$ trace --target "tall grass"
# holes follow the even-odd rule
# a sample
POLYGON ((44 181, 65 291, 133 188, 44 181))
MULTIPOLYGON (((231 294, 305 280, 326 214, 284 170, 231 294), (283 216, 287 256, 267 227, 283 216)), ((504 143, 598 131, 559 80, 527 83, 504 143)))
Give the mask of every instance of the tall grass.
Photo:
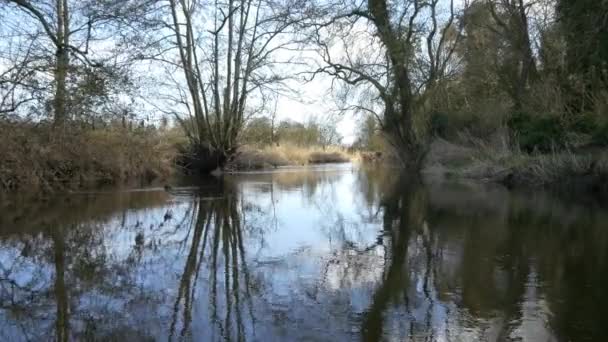
POLYGON ((572 185, 595 188, 604 186, 608 178, 608 152, 602 149, 584 149, 575 151, 567 149, 555 149, 547 153, 536 152, 528 153, 519 148, 517 144, 509 141, 509 131, 505 129, 488 139, 480 139, 466 133, 461 133, 457 139, 459 143, 454 143, 438 138, 432 144, 427 160, 425 171, 430 174, 441 174, 463 178, 502 183, 515 186, 529 186, 534 187, 572 185))
POLYGON ((565 152, 539 155, 528 155, 520 158, 524 161, 517 164, 517 167, 512 168, 513 177, 517 183, 533 185, 566 184, 570 183, 605 180, 608 176, 608 164, 605 154, 587 154, 579 155, 569 151, 565 152))
POLYGON ((0 126, 0 191, 20 190, 47 191, 62 189, 70 189, 107 184, 116 184, 134 179, 149 181, 158 178, 164 178, 171 174, 175 151, 173 142, 174 138, 165 132, 142 128, 133 131, 120 127, 110 127, 97 130, 81 129, 74 127, 60 133, 45 125, 28 123, 10 123, 2 122, 0 126))
POLYGON ((473 150, 470 159, 459 169, 454 173, 470 178, 489 180, 515 185, 537 186, 560 185, 566 185, 576 183, 597 183, 608 179, 608 154, 604 151, 574 152, 570 150, 558 150, 548 153, 527 153, 516 147, 506 145, 498 146, 490 144, 477 144, 473 150))
POLYGON ((257 148, 252 146, 245 146, 241 147, 227 168, 237 170, 250 170, 292 165, 302 165, 328 163, 338 163, 350 161, 353 156, 347 153, 344 148, 333 146, 324 149, 315 146, 307 147, 303 147, 290 144, 283 144, 279 146, 266 146, 257 148))

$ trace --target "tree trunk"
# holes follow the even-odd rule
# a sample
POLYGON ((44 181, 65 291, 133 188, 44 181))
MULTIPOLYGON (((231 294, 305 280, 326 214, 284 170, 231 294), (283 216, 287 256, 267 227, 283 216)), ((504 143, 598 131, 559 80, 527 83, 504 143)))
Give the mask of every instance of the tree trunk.
POLYGON ((402 167, 408 174, 412 173, 413 174, 419 173, 423 166, 424 159, 427 151, 424 145, 413 142, 408 137, 400 136, 394 132, 385 131, 386 139, 395 151, 395 153, 402 167))
POLYGON ((67 0, 56 0, 57 24, 57 32, 56 55, 54 75, 56 89, 55 96, 53 100, 54 120, 54 124, 56 127, 60 126, 65 122, 66 116, 67 88, 66 82, 69 68, 69 53, 68 49, 69 43, 69 30, 67 0))
POLYGON ((520 34, 519 41, 521 57, 521 69, 517 86, 516 94, 516 109, 520 110, 523 102, 527 87, 530 81, 535 78, 537 73, 535 61, 532 50, 530 41, 528 20, 523 2, 523 0, 518 0, 517 7, 517 13, 519 16, 519 27, 518 29, 520 34))
POLYGON ((384 94, 385 110, 385 120, 383 128, 391 145, 397 150, 398 157, 406 170, 418 172, 420 170, 425 151, 415 132, 413 118, 413 103, 412 86, 408 66, 408 51, 411 47, 409 39, 403 42, 400 38, 400 33, 393 29, 389 17, 387 0, 369 0, 368 5, 379 35, 385 46, 393 69, 392 74, 395 89, 394 93, 384 94))
POLYGON ((56 93, 53 101, 54 117, 54 126, 60 126, 64 123, 66 115, 66 107, 67 89, 66 85, 68 62, 69 64, 67 53, 64 48, 58 48, 56 55, 55 81, 56 87, 56 93))

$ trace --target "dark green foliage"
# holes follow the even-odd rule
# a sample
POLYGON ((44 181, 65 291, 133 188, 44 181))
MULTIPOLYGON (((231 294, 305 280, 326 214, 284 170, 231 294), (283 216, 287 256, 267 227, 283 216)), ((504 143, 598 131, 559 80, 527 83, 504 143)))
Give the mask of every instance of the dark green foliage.
POLYGON ((568 68, 571 73, 578 73, 587 74, 592 73, 605 79, 607 78, 606 71, 608 60, 608 23, 607 19, 608 13, 608 1, 604 0, 559 0, 557 10, 567 44, 567 50, 568 68))
POLYGON ((588 113, 579 115, 568 121, 562 120, 558 117, 553 116, 533 115, 524 113, 520 113, 512 116, 508 123, 515 136, 517 142, 522 150, 528 152, 551 152, 569 147, 568 135, 580 135, 590 137, 582 147, 590 145, 599 146, 608 146, 608 121, 599 116, 588 113))
POLYGON ((431 134, 442 137, 446 137, 450 123, 450 119, 448 114, 441 112, 432 112, 430 120, 431 134))
POLYGON ((463 110, 451 112, 439 111, 433 112, 430 117, 430 130, 433 135, 449 140, 457 139, 461 133, 465 132, 483 140, 489 139, 504 123, 503 115, 499 110, 495 109, 494 111, 471 111, 463 110))
POLYGON ((602 146, 608 146, 608 121, 606 121, 596 127, 593 133, 592 138, 594 144, 602 146))
POLYGON ((584 113, 575 117, 570 125, 570 129, 577 133, 590 134, 594 134, 598 128, 598 121, 596 116, 589 113, 584 113))
POLYGON ((559 118, 547 116, 537 116, 524 113, 519 113, 512 116, 508 123, 509 126, 515 134, 518 143, 521 149, 527 152, 550 152, 557 149, 563 148, 566 144, 566 130, 564 126, 560 121, 559 118))
POLYGON ((565 61, 564 70, 562 74, 564 94, 567 98, 566 106, 570 112, 576 112, 593 110, 594 99, 600 89, 605 88, 608 80, 608 0, 557 0, 558 27, 565 42, 565 61))

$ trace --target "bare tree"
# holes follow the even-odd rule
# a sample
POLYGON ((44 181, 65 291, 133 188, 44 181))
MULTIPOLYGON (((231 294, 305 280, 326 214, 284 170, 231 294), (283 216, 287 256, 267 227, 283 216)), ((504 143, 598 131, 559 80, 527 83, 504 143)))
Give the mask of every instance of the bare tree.
POLYGON ((194 147, 195 158, 215 158, 220 167, 237 146, 237 138, 243 127, 249 111, 256 111, 252 98, 258 104, 265 104, 268 97, 265 92, 276 93, 281 91, 283 82, 286 78, 280 69, 282 64, 288 64, 293 59, 283 60, 277 57, 279 51, 293 47, 298 43, 298 33, 292 30, 298 8, 303 7, 301 0, 274 1, 260 0, 232 0, 208 2, 197 0, 167 0, 168 17, 151 16, 148 21, 159 23, 161 29, 149 37, 151 44, 143 50, 146 59, 163 62, 176 89, 166 94, 164 99, 182 106, 164 111, 174 115, 185 129, 194 147), (150 50, 150 45, 156 47, 154 54, 150 50))
POLYGON ((357 103, 346 108, 371 113, 377 118, 390 144, 398 151, 400 158, 407 169, 418 170, 426 153, 427 145, 425 115, 429 95, 450 72, 456 44, 460 34, 455 22, 456 12, 453 1, 427 0, 410 0, 394 3, 383 0, 352 1, 343 6, 344 2, 328 7, 324 14, 332 17, 328 20, 314 23, 316 43, 320 46, 320 54, 324 64, 316 72, 332 75, 352 88, 358 88, 362 99, 367 99, 367 103, 357 103), (363 32, 363 36, 367 36, 366 46, 361 45, 361 34, 356 35, 357 44, 347 42, 355 31, 363 32), (343 43, 343 56, 335 57, 335 48, 331 43, 337 39, 343 43))
MULTIPOLYGON (((67 0, 54 0, 54 10, 50 10, 44 5, 51 5, 46 3, 23 0, 4 0, 10 3, 14 4, 21 10, 28 15, 34 18, 42 27, 47 37, 52 43, 55 49, 55 63, 53 72, 55 85, 55 95, 53 100, 54 122, 56 125, 60 124, 64 121, 66 114, 67 91, 66 84, 70 59, 69 61, 70 38, 71 33, 69 27, 70 14, 67 0)), ((81 51, 73 47, 74 51, 81 51)))
POLYGON ((121 16, 133 8, 126 2, 111 0, 96 1, 90 0, 75 1, 61 0, 0 0, 0 4, 11 18, 13 33, 30 37, 29 47, 10 69, 12 75, 35 75, 43 78, 41 74, 49 73, 52 79, 52 108, 53 122, 55 126, 62 126, 70 116, 67 110, 70 104, 70 86, 77 66, 88 68, 101 67, 104 54, 98 51, 95 55, 91 52, 101 40, 110 40, 108 28, 110 23, 119 23, 121 16))
POLYGON ((4 69, 0 69, 0 116, 5 116, 9 114, 14 113, 23 105, 36 99, 36 93, 33 89, 35 81, 33 77, 33 73, 30 67, 33 61, 30 58, 32 44, 30 43, 25 49, 22 57, 20 47, 16 47, 17 51, 15 52, 8 48, 5 55, 0 56, 0 65, 5 66, 4 69))

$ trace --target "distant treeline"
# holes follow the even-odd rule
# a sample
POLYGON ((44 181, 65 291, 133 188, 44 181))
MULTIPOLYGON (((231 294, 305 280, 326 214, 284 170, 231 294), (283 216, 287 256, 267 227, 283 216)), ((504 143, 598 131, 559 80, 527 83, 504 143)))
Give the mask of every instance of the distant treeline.
POLYGON ((311 119, 304 123, 288 120, 279 121, 275 124, 273 118, 263 117, 259 117, 250 120, 244 128, 240 138, 241 143, 262 146, 286 144, 291 144, 297 146, 316 146, 324 148, 333 145, 340 145, 342 137, 337 131, 336 124, 332 122, 323 123, 318 120, 311 119))

